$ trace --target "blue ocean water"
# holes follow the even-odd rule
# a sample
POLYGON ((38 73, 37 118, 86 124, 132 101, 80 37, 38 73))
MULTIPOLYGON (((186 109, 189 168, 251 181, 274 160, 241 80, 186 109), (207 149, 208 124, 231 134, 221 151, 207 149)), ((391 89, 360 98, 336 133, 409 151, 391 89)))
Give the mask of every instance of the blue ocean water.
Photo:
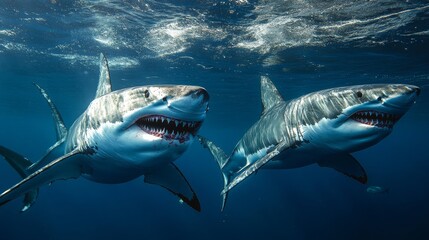
MULTIPOLYGON (((142 178, 119 185, 98 184, 84 179, 60 181, 41 188, 37 202, 28 212, 20 213, 22 201, 18 199, 0 207, 0 239, 263 239, 429 239, 428 145, 429 89, 429 3, 425 1, 326 1, 274 0, 270 1, 230 0, 151 1, 135 0, 120 1, 0 0, 0 144, 21 153, 32 160, 37 161, 55 141, 55 133, 49 108, 31 83, 36 82, 47 91, 61 112, 68 127, 83 112, 95 95, 98 77, 98 55, 104 52, 109 60, 113 89, 152 84, 184 84, 204 86, 210 94, 210 110, 200 132, 229 153, 249 127, 259 118, 261 111, 259 80, 261 75, 269 76, 286 100, 317 90, 347 85, 376 83, 404 83, 421 86, 422 92, 416 104, 396 125, 393 133, 377 145, 354 154, 368 173, 369 185, 379 185, 390 189, 387 194, 368 194, 365 186, 329 169, 312 166, 288 170, 261 170, 231 191, 227 208, 220 213, 222 177, 212 156, 196 142, 176 162, 197 193, 202 206, 202 213, 197 213, 160 187, 145 184, 142 178)), ((21 179, 5 161, 0 161, 0 187, 2 192, 21 179)))

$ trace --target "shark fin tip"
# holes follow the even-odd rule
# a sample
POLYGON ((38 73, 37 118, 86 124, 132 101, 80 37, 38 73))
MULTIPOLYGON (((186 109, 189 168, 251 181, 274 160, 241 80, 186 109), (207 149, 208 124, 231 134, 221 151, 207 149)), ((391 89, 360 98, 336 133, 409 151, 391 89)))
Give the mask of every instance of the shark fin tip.
POLYGON ((32 206, 30 205, 26 205, 19 211, 21 212, 25 212, 32 206))

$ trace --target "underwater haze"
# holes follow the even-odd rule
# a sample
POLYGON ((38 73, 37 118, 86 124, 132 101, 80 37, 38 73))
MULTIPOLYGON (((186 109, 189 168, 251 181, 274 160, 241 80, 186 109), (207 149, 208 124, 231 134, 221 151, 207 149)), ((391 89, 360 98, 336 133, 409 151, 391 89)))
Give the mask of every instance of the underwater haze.
MULTIPOLYGON (((330 169, 316 165, 286 170, 260 170, 230 192, 226 209, 221 213, 223 180, 217 164, 209 152, 196 141, 176 162, 197 194, 203 211, 197 212, 160 187, 144 183, 143 177, 121 184, 99 184, 82 178, 60 181, 41 187, 37 202, 27 212, 21 213, 22 197, 0 206, 0 239, 303 239, 429 239, 429 124, 429 1, 369 0, 342 1, 296 0, 188 0, 123 0, 80 0, 73 1, 51 0, 0 0, 0 145, 14 150, 34 161, 39 160, 56 140, 54 125, 49 108, 32 82, 44 88, 55 103, 69 127, 94 98, 98 82, 100 53, 104 53, 109 61, 113 89, 156 84, 181 84, 202 86, 210 93, 210 109, 199 133, 212 140, 229 154, 243 135, 261 116, 260 77, 268 75, 286 101, 317 90, 350 85, 378 83, 400 83, 418 85, 422 93, 410 110, 395 126, 392 134, 376 145, 353 154, 367 171, 369 184, 363 185, 330 169), (368 193, 366 188, 373 185, 389 189, 386 193, 368 193)), ((22 180, 20 176, 0 157, 0 193, 22 180)))

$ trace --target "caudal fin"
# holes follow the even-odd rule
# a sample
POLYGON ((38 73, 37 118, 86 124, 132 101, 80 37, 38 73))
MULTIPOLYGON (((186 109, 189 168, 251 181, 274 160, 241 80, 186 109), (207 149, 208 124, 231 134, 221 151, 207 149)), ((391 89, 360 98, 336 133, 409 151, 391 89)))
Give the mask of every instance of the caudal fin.
MULTIPOLYGON (((48 95, 45 90, 35 83, 34 84, 40 92, 48 104, 51 110, 52 116, 54 120, 56 133, 57 142, 52 146, 48 150, 45 156, 39 161, 34 163, 29 160, 23 156, 7 148, 0 146, 0 153, 5 159, 18 173, 23 179, 27 178, 31 174, 57 157, 50 156, 65 140, 67 135, 67 129, 64 124, 63 120, 59 112, 53 102, 48 95)), ((29 209, 35 202, 38 196, 39 189, 37 187, 26 192, 23 203, 24 205, 21 211, 25 211, 29 209)))
MULTIPOLYGON (((207 139, 199 135, 197 137, 199 141, 203 146, 203 147, 208 148, 211 153, 217 162, 222 173, 224 181, 224 188, 229 184, 230 178, 229 174, 224 171, 223 168, 227 162, 228 160, 228 156, 224 153, 225 152, 214 144, 214 143, 207 139)), ((222 203, 221 211, 223 211, 225 207, 228 195, 228 192, 224 192, 226 193, 222 193, 223 200, 222 203)))
MULTIPOLYGON (((29 160, 23 156, 9 149, 2 146, 0 146, 0 155, 2 155, 5 159, 16 171, 22 178, 26 178, 30 173, 29 168, 33 163, 29 160)), ((29 209, 36 200, 38 195, 38 188, 34 189, 33 189, 26 193, 24 199, 23 203, 24 205, 21 211, 25 211, 29 209)))

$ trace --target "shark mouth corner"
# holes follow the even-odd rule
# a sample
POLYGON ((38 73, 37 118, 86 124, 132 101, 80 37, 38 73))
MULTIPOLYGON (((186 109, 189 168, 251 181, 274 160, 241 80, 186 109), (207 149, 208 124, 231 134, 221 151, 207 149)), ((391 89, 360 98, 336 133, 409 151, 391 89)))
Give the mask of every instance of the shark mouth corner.
POLYGON ((378 111, 360 111, 355 113, 350 117, 350 118, 354 120, 363 124, 369 125, 381 128, 387 128, 392 129, 395 123, 399 120, 401 116, 393 114, 377 112, 378 111))
POLYGON ((187 121, 176 119, 169 117, 158 115, 151 115, 140 118, 136 123, 143 131, 151 135, 171 141, 176 140, 182 143, 190 139, 190 135, 195 136, 201 126, 202 122, 200 121, 187 121))

